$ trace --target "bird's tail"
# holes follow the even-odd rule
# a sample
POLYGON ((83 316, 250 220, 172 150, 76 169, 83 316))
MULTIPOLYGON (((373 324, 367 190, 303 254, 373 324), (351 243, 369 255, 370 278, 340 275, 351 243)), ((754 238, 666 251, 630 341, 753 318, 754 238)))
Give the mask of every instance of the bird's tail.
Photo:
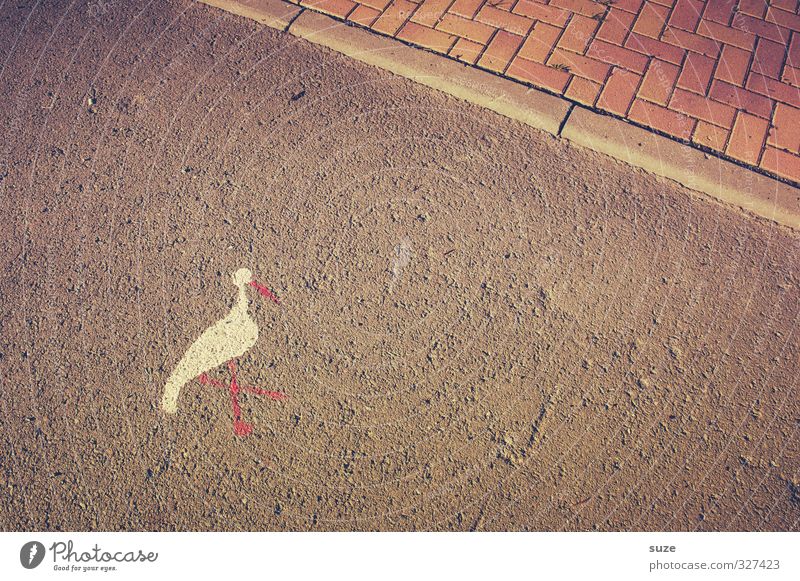
POLYGON ((165 386, 162 398, 161 405, 164 412, 168 414, 175 414, 177 411, 177 402, 180 391, 183 386, 184 382, 173 373, 168 380, 165 386))

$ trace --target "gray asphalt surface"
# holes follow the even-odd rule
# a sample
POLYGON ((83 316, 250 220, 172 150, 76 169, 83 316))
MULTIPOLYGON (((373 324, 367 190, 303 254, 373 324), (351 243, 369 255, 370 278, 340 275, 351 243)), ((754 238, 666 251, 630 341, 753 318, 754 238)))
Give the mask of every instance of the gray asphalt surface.
MULTIPOLYGON (((191 2, 64 2, 0 5, 0 200, 0 298, 0 378, 0 527, 4 530, 797 530, 800 517, 797 234, 701 197, 668 182, 289 36, 191 2), (253 295, 250 309, 261 330, 258 344, 238 362, 241 381, 290 395, 282 403, 243 393, 241 411, 254 433, 235 437, 226 391, 196 381, 182 389, 176 416, 165 416, 158 407, 166 378, 191 342, 229 309, 236 294, 229 273, 246 266, 281 298, 280 307, 253 295)), ((228 381, 223 367, 213 377, 228 381)))

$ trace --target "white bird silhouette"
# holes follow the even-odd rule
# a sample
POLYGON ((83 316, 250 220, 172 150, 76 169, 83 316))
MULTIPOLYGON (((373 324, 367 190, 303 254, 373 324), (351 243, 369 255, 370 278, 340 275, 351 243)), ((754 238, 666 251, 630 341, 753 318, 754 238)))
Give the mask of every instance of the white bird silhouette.
POLYGON ((207 373, 227 362, 232 377, 230 385, 231 400, 234 416, 234 429, 237 435, 248 435, 252 430, 252 426, 241 421, 241 413, 238 401, 239 390, 244 390, 276 399, 281 399, 286 396, 280 392, 268 391, 253 387, 239 385, 236 376, 235 359, 243 355, 254 346, 258 338, 258 326, 248 313, 248 301, 246 287, 253 286, 264 296, 280 304, 276 296, 266 287, 254 281, 250 269, 240 268, 232 276, 233 282, 238 288, 238 298, 228 315, 207 329, 189 348, 167 381, 161 402, 164 412, 174 415, 177 411, 177 401, 181 388, 196 377, 201 383, 224 387, 222 383, 208 378, 207 373))

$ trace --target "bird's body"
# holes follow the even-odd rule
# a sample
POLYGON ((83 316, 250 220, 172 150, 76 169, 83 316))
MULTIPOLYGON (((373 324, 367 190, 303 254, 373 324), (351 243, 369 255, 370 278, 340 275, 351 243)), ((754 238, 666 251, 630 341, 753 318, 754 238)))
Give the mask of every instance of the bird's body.
POLYGON ((166 383, 162 399, 162 409, 169 414, 176 414, 178 397, 182 387, 190 381, 222 365, 243 355, 254 346, 258 338, 258 326, 248 313, 248 301, 246 287, 251 281, 252 274, 246 269, 240 269, 233 275, 234 283, 238 288, 237 301, 227 316, 210 327, 192 344, 178 364, 166 383))

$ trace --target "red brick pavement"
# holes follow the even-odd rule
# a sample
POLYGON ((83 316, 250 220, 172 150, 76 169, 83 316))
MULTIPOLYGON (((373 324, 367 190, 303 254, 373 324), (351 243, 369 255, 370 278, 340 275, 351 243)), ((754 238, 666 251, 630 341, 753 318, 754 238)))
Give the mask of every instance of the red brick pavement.
POLYGON ((800 182, 800 7, 795 0, 290 0, 295 3, 543 89, 680 139, 720 152, 732 159, 795 182, 800 182))

